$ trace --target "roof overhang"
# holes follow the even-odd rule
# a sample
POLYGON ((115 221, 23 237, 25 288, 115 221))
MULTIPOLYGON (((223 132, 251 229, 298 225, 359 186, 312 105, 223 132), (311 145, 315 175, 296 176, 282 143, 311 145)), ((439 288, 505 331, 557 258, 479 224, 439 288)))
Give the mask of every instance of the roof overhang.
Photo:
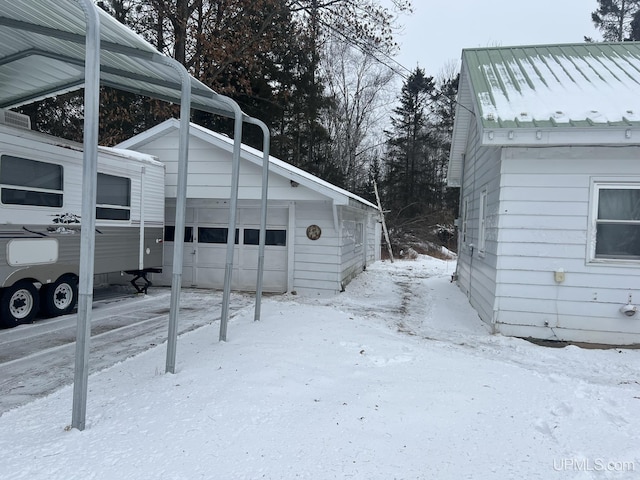
POLYGON ((619 146, 630 145, 638 145, 640 141, 640 128, 636 127, 599 127, 578 128, 574 127, 564 128, 553 127, 549 128, 528 128, 508 129, 502 128, 498 129, 486 128, 482 131, 481 145, 507 147, 568 146, 613 145, 619 146))
POLYGON ((459 87, 456 104, 454 125, 447 174, 447 186, 452 187, 460 187, 464 166, 464 158, 467 147, 468 136, 472 123, 476 121, 473 98, 465 63, 463 62, 461 68, 459 87))
POLYGON ((640 67, 640 42, 622 42, 609 44, 580 44, 560 46, 506 47, 464 50, 447 178, 447 186, 461 187, 466 153, 470 155, 479 147, 497 147, 604 146, 640 146, 640 111, 637 93, 640 89, 640 82, 634 74, 640 67))

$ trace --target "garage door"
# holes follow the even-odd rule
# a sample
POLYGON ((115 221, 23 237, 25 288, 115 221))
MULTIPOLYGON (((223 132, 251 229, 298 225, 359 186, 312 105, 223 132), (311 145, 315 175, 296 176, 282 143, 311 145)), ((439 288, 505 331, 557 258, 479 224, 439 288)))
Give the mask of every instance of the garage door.
MULTIPOLYGON (((185 267, 183 271, 183 286, 223 289, 226 258, 226 245, 229 233, 228 226, 228 209, 197 207, 187 208, 187 226, 190 242, 185 242, 185 267)), ((232 278, 232 290, 256 291, 257 274, 260 208, 239 208, 235 234, 234 267, 232 278)), ((263 291, 280 293, 287 291, 287 230, 288 212, 287 208, 268 208, 263 285, 263 291)), ((165 242, 165 252, 172 256, 173 244, 168 237, 165 242)))

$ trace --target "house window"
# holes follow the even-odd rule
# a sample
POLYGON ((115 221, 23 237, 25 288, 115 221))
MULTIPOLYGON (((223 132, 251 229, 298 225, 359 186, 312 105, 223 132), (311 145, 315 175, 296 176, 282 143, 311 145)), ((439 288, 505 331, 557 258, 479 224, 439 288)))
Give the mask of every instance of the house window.
POLYGON ((608 184, 595 184, 595 233, 591 238, 595 240, 594 259, 623 259, 640 260, 640 185, 608 184))
POLYGON ((463 202, 462 221, 461 232, 462 244, 466 246, 467 240, 467 229, 468 207, 468 200, 466 197, 463 202))
POLYGON ((63 207, 63 169, 61 165, 5 155, 1 155, 0 160, 0 176, 1 202, 5 204, 53 207, 63 207))
POLYGON ((96 219, 117 220, 130 220, 131 195, 131 180, 128 178, 98 173, 97 178, 96 219))
POLYGON ((486 237, 486 227, 487 205, 487 191, 483 190, 480 195, 479 226, 479 230, 478 249, 479 253, 485 253, 486 237))

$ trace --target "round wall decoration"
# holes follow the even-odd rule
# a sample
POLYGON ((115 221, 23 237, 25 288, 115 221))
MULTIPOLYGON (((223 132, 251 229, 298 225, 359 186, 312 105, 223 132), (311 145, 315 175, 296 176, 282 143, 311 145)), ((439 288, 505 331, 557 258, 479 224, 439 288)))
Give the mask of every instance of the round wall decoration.
POLYGON ((309 225, 306 231, 306 233, 307 237, 311 240, 316 240, 320 238, 321 234, 321 228, 317 225, 309 225))

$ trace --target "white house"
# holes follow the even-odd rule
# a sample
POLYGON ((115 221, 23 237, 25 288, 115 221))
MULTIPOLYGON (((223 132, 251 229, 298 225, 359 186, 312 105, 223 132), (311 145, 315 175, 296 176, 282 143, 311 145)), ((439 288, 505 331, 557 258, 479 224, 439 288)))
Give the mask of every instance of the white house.
POLYGON ((462 65, 447 185, 461 188, 457 283, 484 321, 492 325, 495 331, 506 335, 568 341, 616 344, 640 343, 640 313, 636 313, 636 305, 640 305, 640 43, 628 42, 467 49, 462 52, 462 65))
MULTIPOLYGON (((295 292, 299 294, 333 294, 342 291, 349 281, 380 256, 380 236, 379 211, 374 204, 275 158, 271 157, 269 167, 267 228, 263 287, 265 292, 295 292)), ((233 141, 225 136, 191 123, 190 131, 183 286, 223 288, 227 243, 233 141)), ((232 288, 236 290, 256 291, 261 196, 262 152, 243 145, 241 153, 236 242, 232 288)), ((175 201, 177 186, 179 121, 171 119, 122 143, 117 146, 153 155, 166 165, 165 187, 166 215, 164 264, 163 274, 153 275, 154 284, 170 285, 172 268, 175 201)))

